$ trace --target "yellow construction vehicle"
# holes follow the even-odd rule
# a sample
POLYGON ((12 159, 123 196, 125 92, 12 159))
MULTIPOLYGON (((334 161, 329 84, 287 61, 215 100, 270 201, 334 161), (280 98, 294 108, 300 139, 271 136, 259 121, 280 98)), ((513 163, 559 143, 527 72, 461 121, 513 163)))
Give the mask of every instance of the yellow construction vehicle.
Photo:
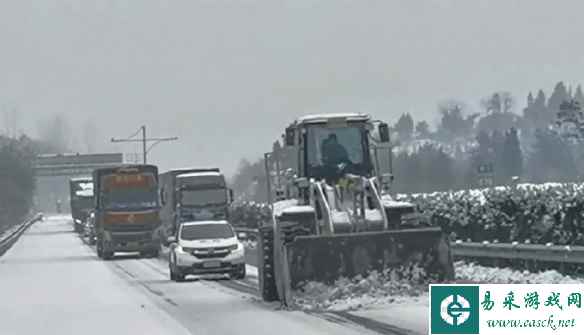
POLYGON ((373 270, 381 271, 398 268, 405 272, 410 267, 422 268, 429 280, 447 280, 453 278, 453 263, 448 240, 439 227, 430 227, 422 225, 414 204, 396 201, 390 195, 389 186, 393 178, 390 168, 384 170, 380 163, 380 149, 391 153, 389 130, 387 123, 372 120, 367 114, 327 114, 301 117, 286 128, 284 138, 286 150, 294 156, 295 166, 285 172, 272 171, 269 154, 265 156, 269 200, 272 211, 272 223, 259 229, 258 263, 260 292, 265 301, 278 300, 285 304, 290 301, 292 291, 309 281, 331 283, 340 277, 364 275, 373 270), (278 178, 277 186, 272 180, 275 174, 278 178))

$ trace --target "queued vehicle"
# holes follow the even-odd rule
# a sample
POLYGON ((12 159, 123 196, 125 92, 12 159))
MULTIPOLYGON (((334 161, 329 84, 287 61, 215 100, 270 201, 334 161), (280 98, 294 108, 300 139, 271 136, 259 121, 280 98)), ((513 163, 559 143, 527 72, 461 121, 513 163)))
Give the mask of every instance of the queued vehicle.
POLYGON ((187 275, 218 274, 227 274, 234 279, 244 279, 246 274, 244 246, 238 239, 233 228, 228 222, 224 221, 194 221, 181 223, 175 236, 167 237, 170 248, 169 261, 170 279, 176 281, 183 281, 187 275))
POLYGON ((160 226, 158 182, 158 168, 153 165, 126 165, 117 167, 94 169, 93 178, 96 198, 95 205, 95 228, 97 240, 97 253, 100 258, 107 259, 113 258, 115 252, 139 252, 142 257, 157 257, 160 249, 160 240, 156 233, 160 226))
POLYGON ((75 230, 76 232, 81 233, 83 232, 83 226, 94 206, 93 189, 93 182, 91 177, 82 177, 78 178, 73 178, 69 180, 70 198, 70 208, 75 230))
POLYGON ((176 235, 176 230, 182 222, 212 220, 228 220, 228 209, 233 197, 233 191, 228 189, 224 176, 218 168, 186 168, 167 171, 159 176, 160 183, 161 207, 160 215, 162 223, 160 231, 161 238, 164 242, 168 236, 176 235))
POLYGON ((87 218, 83 224, 83 237, 89 245, 95 245, 96 243, 95 219, 95 214, 93 211, 87 218))

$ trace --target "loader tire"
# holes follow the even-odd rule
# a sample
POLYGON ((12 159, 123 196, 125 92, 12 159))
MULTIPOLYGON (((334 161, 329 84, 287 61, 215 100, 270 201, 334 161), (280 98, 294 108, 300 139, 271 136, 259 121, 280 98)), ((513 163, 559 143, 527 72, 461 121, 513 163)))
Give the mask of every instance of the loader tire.
POLYGON ((264 229, 260 227, 260 235, 258 247, 258 270, 259 288, 263 301, 270 302, 279 300, 276 283, 274 268, 273 232, 270 226, 264 229))

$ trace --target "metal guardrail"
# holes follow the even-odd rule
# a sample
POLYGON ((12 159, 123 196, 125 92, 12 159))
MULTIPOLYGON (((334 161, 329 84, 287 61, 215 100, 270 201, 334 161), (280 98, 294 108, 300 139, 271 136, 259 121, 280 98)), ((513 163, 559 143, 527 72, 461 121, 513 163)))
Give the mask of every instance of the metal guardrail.
MULTIPOLYGON (((551 245, 533 244, 505 243, 456 242, 451 242, 452 253, 454 257, 465 258, 479 258, 509 260, 530 261, 565 264, 584 264, 584 246, 551 245)), ((236 232, 241 232, 250 235, 257 235, 259 230, 251 228, 235 227, 236 232)))
POLYGON ((259 230, 254 228, 240 227, 234 227, 234 230, 239 233, 239 232, 246 233, 253 235, 255 235, 259 234, 259 230))
POLYGON ((8 235, 4 237, 0 240, 0 256, 2 256, 17 240, 24 232, 28 228, 34 223, 41 220, 43 216, 40 212, 30 218, 20 225, 20 227, 13 232, 8 235))
POLYGON ((458 242, 456 243, 451 243, 453 255, 456 257, 471 258, 482 258, 512 260, 532 261, 556 263, 571 264, 584 264, 584 247, 580 246, 569 246, 511 243, 490 243, 468 242, 458 242))

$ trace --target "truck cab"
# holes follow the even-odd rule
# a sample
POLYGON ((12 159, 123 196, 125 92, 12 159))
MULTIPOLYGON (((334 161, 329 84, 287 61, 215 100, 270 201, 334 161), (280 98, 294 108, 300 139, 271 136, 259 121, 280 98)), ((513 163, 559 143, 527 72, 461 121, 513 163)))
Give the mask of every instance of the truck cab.
POLYGON ((93 197, 93 182, 91 177, 71 178, 69 182, 70 190, 70 204, 71 214, 76 232, 82 232, 84 223, 93 209, 94 202, 93 197))
POLYGON ((160 226, 160 207, 158 189, 158 170, 156 166, 150 165, 131 165, 109 168, 98 169, 94 171, 95 207, 95 224, 97 239, 97 252, 99 257, 106 259, 111 259, 115 252, 138 252, 144 256, 157 256, 160 244, 160 240, 155 233, 160 226))

